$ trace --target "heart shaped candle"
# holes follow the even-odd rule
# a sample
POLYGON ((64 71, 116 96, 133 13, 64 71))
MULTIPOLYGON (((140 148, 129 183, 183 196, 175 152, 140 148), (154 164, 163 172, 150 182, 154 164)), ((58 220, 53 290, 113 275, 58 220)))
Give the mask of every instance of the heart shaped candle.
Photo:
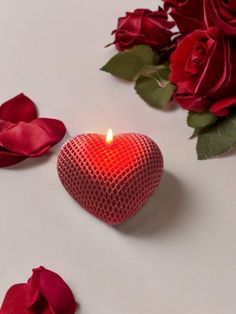
POLYGON ((67 141, 61 150, 58 159, 58 173, 62 183, 66 189, 79 204, 93 215, 109 224, 114 225, 122 223, 137 212, 150 197, 160 182, 163 170, 163 160, 161 152, 156 143, 146 136, 134 133, 120 134, 113 137, 111 131, 106 136, 98 134, 90 134, 80 135, 67 141))

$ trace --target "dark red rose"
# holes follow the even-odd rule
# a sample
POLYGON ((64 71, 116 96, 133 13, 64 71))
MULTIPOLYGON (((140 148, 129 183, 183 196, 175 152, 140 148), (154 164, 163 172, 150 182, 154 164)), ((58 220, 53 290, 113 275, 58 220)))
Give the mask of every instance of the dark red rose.
POLYGON ((76 311, 77 305, 73 295, 69 287, 58 274, 44 268, 44 267, 40 267, 33 270, 33 274, 25 285, 25 283, 13 285, 7 292, 0 310, 0 314, 74 314, 76 311))
POLYGON ((216 26, 218 27, 228 36, 236 37, 236 0, 206 0, 204 6, 205 4, 205 17, 206 23, 208 27, 212 26, 216 26))
POLYGON ((35 104, 27 97, 23 94, 21 94, 4 103, 0 108, 0 167, 5 167, 13 165, 20 162, 29 157, 36 157, 45 154, 50 148, 64 137, 66 129, 63 123, 59 120, 44 118, 37 118, 37 114, 35 104))
POLYGON ((236 104, 236 48, 235 43, 230 42, 227 38, 225 38, 218 28, 213 28, 206 30, 197 30, 187 36, 178 44, 177 48, 171 56, 171 81, 177 85, 177 89, 175 97, 182 107, 191 111, 202 112, 208 110, 214 114, 220 116, 227 115, 229 112, 228 108, 236 104))
POLYGON ((179 29, 182 34, 187 34, 197 29, 204 29, 205 27, 204 20, 203 1, 205 0, 164 0, 164 6, 165 10, 170 11, 170 15, 172 16, 176 23, 179 29))
POLYGON ((118 26, 116 30, 111 34, 115 34, 115 43, 118 50, 121 51, 128 48, 132 48, 133 46, 142 44, 151 46, 155 51, 161 52, 162 50, 171 46, 171 41, 172 33, 170 30, 176 23, 168 21, 168 17, 165 11, 161 8, 159 8, 158 11, 153 11, 146 9, 138 9, 131 13, 130 12, 126 13, 126 16, 118 19, 118 26))

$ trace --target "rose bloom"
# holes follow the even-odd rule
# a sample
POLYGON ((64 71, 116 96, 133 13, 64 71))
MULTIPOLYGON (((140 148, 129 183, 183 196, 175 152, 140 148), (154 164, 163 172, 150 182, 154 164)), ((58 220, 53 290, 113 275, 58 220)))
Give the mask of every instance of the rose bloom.
POLYGON ((11 287, 7 292, 0 310, 0 314, 73 314, 76 312, 77 304, 69 287, 59 275, 42 267, 33 270, 33 274, 30 278, 27 283, 16 284, 11 287))
POLYGON ((158 11, 153 11, 146 9, 138 9, 131 13, 127 12, 125 17, 120 17, 118 20, 118 25, 116 30, 111 33, 115 35, 115 43, 118 50, 121 51, 126 49, 131 48, 136 45, 148 45, 158 52, 162 52, 162 50, 171 46, 171 41, 172 33, 170 30, 175 24, 174 22, 168 21, 168 17, 166 13, 163 9, 159 8, 158 11))
POLYGON ((187 36, 178 44, 177 48, 171 56, 171 73, 170 77, 171 81, 177 85, 177 90, 175 96, 177 100, 183 108, 191 111, 200 112, 209 111, 218 116, 223 116, 229 114, 229 107, 236 105, 236 47, 235 43, 224 37, 219 28, 211 28, 207 30, 197 30, 187 36))
POLYGON ((187 34, 197 29, 203 29, 205 28, 204 17, 203 4, 203 0, 164 0, 164 7, 166 11, 170 11, 170 15, 172 16, 176 23, 179 29, 182 34, 187 34))
POLYGON ((205 17, 207 26, 217 26, 228 36, 236 36, 236 0, 230 0, 226 1, 218 0, 208 0, 206 1, 205 2, 205 17))

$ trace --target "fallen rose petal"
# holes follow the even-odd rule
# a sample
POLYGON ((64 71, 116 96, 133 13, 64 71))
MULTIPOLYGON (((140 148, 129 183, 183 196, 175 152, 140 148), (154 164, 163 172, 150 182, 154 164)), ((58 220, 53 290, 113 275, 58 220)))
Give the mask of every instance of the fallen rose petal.
POLYGON ((4 299, 1 310, 0 309, 0 314, 58 314, 53 312, 52 311, 47 303, 43 298, 43 297, 38 294, 37 296, 38 300, 35 300, 33 306, 31 306, 32 302, 32 297, 31 288, 29 284, 16 284, 9 289, 4 299))
POLYGON ((13 125, 14 127, 14 124, 8 121, 2 120, 0 118, 0 133, 12 127, 13 125))
POLYGON ((66 132, 66 129, 64 123, 59 120, 55 119, 43 118, 40 118, 33 120, 31 123, 40 127, 45 130, 50 138, 52 144, 50 145, 53 145, 60 141, 64 136, 66 132))
POLYGON ((20 155, 16 153, 3 150, 3 152, 0 148, 0 167, 8 167, 16 164, 19 163, 28 158, 28 157, 20 155))
POLYGON ((0 135, 0 146, 1 146, 10 151, 27 156, 29 156, 34 153, 42 149, 42 148, 51 144, 50 138, 46 132, 41 128, 39 126, 30 124, 30 123, 21 122, 1 134, 0 135))
POLYGON ((57 313, 53 312, 51 308, 47 303, 43 297, 43 296, 40 295, 38 301, 31 307, 30 308, 30 313, 33 314, 55 314, 57 313))
POLYGON ((30 290, 28 285, 26 284, 16 284, 11 287, 7 292, 4 299, 0 312, 0 314, 33 314, 28 309, 30 302, 30 290))
POLYGON ((51 146, 49 145, 45 147, 44 147, 40 150, 36 152, 29 155, 28 157, 39 157, 46 154, 51 148, 51 146))
POLYGON ((57 274, 53 272, 42 267, 33 270, 33 275, 28 283, 30 284, 35 276, 37 276, 39 281, 39 290, 47 302, 52 307, 53 313, 60 314, 74 314, 76 310, 77 306, 76 302, 72 293, 70 289, 63 279, 57 274))
POLYGON ((33 123, 20 122, 12 127, 8 129, 4 132, 0 133, 0 146, 1 146, 10 151, 27 156, 31 156, 36 154, 38 157, 40 150, 44 152, 44 148, 52 146, 62 139, 65 133, 65 128, 62 122, 52 119, 37 119, 31 122, 33 123))
POLYGON ((0 108, 0 119, 14 123, 17 123, 21 121, 28 122, 29 122, 37 118, 37 113, 35 105, 31 99, 30 99, 22 93, 2 104, 0 108))
POLYGON ((22 93, 3 104, 0 108, 0 167, 7 167, 18 163, 29 157, 37 157, 46 153, 51 147, 57 143, 64 137, 66 130, 65 125, 60 121, 55 119, 43 118, 37 119, 37 115, 35 103, 22 93))
POLYGON ((77 304, 69 287, 59 275, 42 267, 33 270, 33 274, 26 284, 17 284, 12 286, 7 292, 0 310, 0 314, 73 314, 76 312, 77 304))

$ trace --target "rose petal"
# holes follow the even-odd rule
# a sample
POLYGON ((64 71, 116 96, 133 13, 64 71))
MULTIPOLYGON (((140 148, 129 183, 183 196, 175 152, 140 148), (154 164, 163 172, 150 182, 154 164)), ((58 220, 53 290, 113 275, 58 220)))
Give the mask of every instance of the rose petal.
POLYGON ((236 35, 235 11, 235 2, 231 1, 211 0, 207 0, 209 1, 204 1, 205 19, 206 24, 208 27, 213 26, 218 26, 227 36, 228 37, 235 37, 236 35))
POLYGON ((128 31, 132 33, 136 33, 137 35, 140 33, 141 27, 142 19, 145 13, 150 12, 152 11, 143 9, 138 9, 133 12, 134 13, 128 12, 126 13, 126 17, 120 17, 118 20, 118 29, 123 29, 124 27, 126 31, 128 31))
POLYGON ((1 310, 0 309, 0 314, 55 314, 50 308, 50 307, 42 296, 40 295, 37 296, 37 300, 35 300, 33 306, 31 306, 32 302, 32 297, 31 288, 29 284, 16 284, 9 289, 4 299, 1 310))
POLYGON ((186 0, 182 1, 178 0, 164 0, 164 7, 166 11, 168 11, 176 23, 179 29, 182 34, 187 34, 192 32, 197 29, 202 29, 206 28, 204 24, 204 19, 203 0, 186 0))
POLYGON ((33 275, 29 281, 29 284, 33 284, 35 276, 39 278, 39 288, 40 292, 43 296, 52 309, 54 314, 74 314, 76 310, 77 306, 76 302, 72 293, 69 287, 61 277, 57 274, 53 272, 42 267, 33 270, 33 275))
POLYGON ((39 295, 38 299, 30 308, 30 313, 33 314, 55 314, 57 313, 53 312, 50 306, 47 302, 42 295, 39 295))
MULTIPOLYGON (((228 63, 230 51, 229 53, 229 44, 228 40, 224 40, 223 37, 218 34, 218 38, 216 41, 212 50, 209 54, 207 64, 206 62, 205 68, 200 78, 199 77, 199 82, 195 90, 195 94, 199 97, 206 95, 210 95, 216 92, 221 89, 224 84, 227 83, 230 64, 228 63), (217 71, 214 70, 217 63, 217 71)), ((217 31, 216 27, 208 30, 208 32, 216 30, 217 31)))
POLYGON ((55 119, 44 118, 40 118, 33 120, 31 123, 38 126, 45 130, 48 134, 50 136, 52 145, 53 145, 59 142, 64 136, 66 132, 66 129, 64 124, 62 121, 55 119))
POLYGON ((3 120, 0 119, 0 133, 12 127, 13 125, 14 127, 14 124, 10 122, 3 120))
POLYGON ((178 94, 177 95, 176 93, 175 98, 181 106, 181 107, 190 111, 199 112, 207 111, 205 110, 210 106, 211 102, 207 100, 200 98, 196 98, 192 95, 182 94, 184 95, 178 94))
POLYGON ((38 268, 33 270, 33 274, 26 284, 17 284, 12 286, 7 292, 0 310, 0 314, 74 314, 76 310, 77 305, 70 289, 60 276, 53 272, 48 270, 43 267, 38 268))
POLYGON ((11 287, 7 292, 2 305, 0 312, 0 314, 34 314, 28 310, 28 309, 30 302, 30 292, 29 288, 27 284, 16 284, 11 287))
POLYGON ((210 108, 210 112, 217 116, 225 116, 229 114, 229 112, 228 108, 236 105, 236 96, 233 96, 228 98, 222 99, 220 100, 215 102, 213 106, 210 108))
POLYGON ((31 99, 30 99, 22 93, 17 96, 13 98, 2 104, 0 108, 0 119, 16 123, 21 121, 28 122, 32 121, 32 120, 37 118, 37 114, 35 105, 31 99))
POLYGON ((0 167, 8 167, 16 164, 21 162, 27 158, 26 156, 23 156, 19 154, 13 152, 5 151, 0 150, 0 167))
POLYGON ((207 40, 209 35, 205 32, 201 30, 198 30, 188 35, 182 40, 179 43, 176 50, 172 53, 171 58, 171 73, 170 78, 173 83, 177 83, 191 79, 193 76, 193 74, 185 71, 186 67, 186 62, 191 54, 199 38, 207 40))
POLYGON ((176 24, 172 21, 168 21, 168 17, 165 11, 159 7, 158 11, 153 11, 146 9, 137 9, 133 12, 128 12, 125 17, 119 17, 118 22, 117 29, 111 33, 115 35, 115 43, 118 50, 122 50, 126 49, 131 48, 136 45, 148 45, 161 53, 163 49, 167 49, 172 44, 171 41, 172 32, 169 30, 176 24))
POLYGON ((182 34, 187 34, 192 32, 197 29, 204 29, 204 24, 203 22, 196 19, 197 18, 193 18, 186 16, 185 15, 183 19, 183 16, 175 11, 173 11, 173 13, 171 15, 172 17, 175 21, 179 29, 182 34))
POLYGON ((37 119, 32 121, 32 123, 20 122, 11 128, 10 128, 4 132, 0 133, 0 146, 1 146, 10 151, 27 156, 37 156, 41 155, 47 151, 51 146, 55 144, 62 139, 65 133, 65 128, 64 124, 60 121, 53 119, 37 119))
POLYGON ((0 134, 0 145, 6 149, 13 152, 27 156, 29 156, 34 153, 40 150, 44 147, 50 145, 50 138, 46 132, 41 128, 39 126, 24 122, 21 122, 4 132, 0 134))

